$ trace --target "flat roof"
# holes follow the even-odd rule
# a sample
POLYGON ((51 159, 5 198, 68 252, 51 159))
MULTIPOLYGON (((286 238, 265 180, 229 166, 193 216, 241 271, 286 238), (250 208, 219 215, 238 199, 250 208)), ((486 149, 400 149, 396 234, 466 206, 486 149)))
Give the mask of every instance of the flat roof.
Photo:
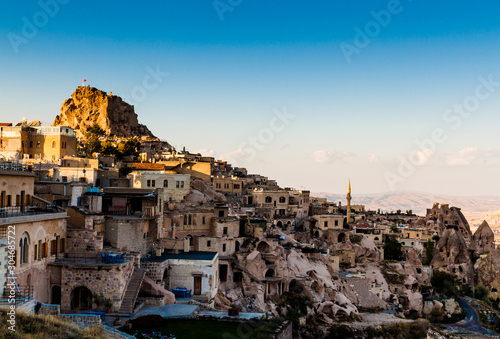
POLYGON ((213 260, 219 252, 198 251, 194 251, 186 252, 180 251, 179 254, 175 254, 172 252, 165 252, 160 256, 153 257, 142 259, 140 261, 157 262, 162 262, 169 259, 175 259, 198 260, 213 260))

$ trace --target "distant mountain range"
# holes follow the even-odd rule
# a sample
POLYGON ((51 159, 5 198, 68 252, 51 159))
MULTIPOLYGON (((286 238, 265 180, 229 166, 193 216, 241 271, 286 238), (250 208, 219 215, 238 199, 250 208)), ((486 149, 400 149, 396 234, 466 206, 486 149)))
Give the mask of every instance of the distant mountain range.
MULTIPOLYGON (((409 192, 393 192, 386 193, 359 195, 353 194, 351 204, 364 204, 368 210, 379 210, 386 212, 397 211, 399 208, 403 213, 407 210, 412 210, 414 214, 425 216, 427 208, 431 208, 434 203, 442 203, 461 208, 471 227, 478 226, 484 219, 493 227, 500 227, 500 196, 453 197, 451 196, 409 192)), ((326 197, 329 201, 346 203, 345 194, 334 194, 321 192, 319 193, 311 193, 312 196, 322 197, 326 197)))

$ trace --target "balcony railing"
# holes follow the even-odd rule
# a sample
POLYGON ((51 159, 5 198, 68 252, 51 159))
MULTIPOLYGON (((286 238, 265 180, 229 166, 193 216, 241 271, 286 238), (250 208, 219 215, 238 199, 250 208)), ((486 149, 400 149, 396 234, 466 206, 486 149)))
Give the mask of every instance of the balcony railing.
POLYGON ((59 213, 65 211, 59 207, 45 204, 38 204, 27 206, 18 206, 4 207, 0 208, 0 218, 16 217, 23 216, 35 215, 53 213, 59 213))
POLYGON ((130 258, 125 258, 125 254, 101 253, 62 253, 57 255, 55 263, 59 263, 90 264, 122 264, 130 261, 130 258))
POLYGON ((25 303, 33 299, 34 295, 34 289, 32 285, 18 285, 16 289, 14 286, 14 295, 12 294, 12 290, 9 288, 4 288, 1 296, 0 297, 0 305, 5 304, 10 304, 8 305, 14 304, 17 306, 21 304, 25 303))
POLYGON ((31 172, 32 170, 32 166, 23 164, 18 162, 2 162, 4 161, 0 162, 0 170, 16 171, 31 172))

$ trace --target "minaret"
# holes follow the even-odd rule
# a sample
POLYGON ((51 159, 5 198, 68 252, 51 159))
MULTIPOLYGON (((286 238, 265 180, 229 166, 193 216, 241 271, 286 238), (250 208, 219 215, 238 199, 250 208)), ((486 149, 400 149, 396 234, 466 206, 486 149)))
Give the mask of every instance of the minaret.
POLYGON ((346 196, 347 204, 347 223, 349 224, 351 221, 351 190, 350 179, 348 185, 347 198, 346 196))

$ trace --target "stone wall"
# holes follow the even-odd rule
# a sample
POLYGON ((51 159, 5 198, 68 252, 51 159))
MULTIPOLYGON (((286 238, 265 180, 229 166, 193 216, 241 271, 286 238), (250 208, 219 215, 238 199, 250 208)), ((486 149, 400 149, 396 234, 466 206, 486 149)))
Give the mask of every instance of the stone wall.
POLYGON ((60 318, 66 321, 71 322, 84 327, 95 325, 100 326, 102 323, 101 317, 99 315, 81 314, 60 314, 59 317, 60 318))
POLYGON ((67 228, 66 253, 97 253, 103 250, 103 237, 96 234, 99 233, 95 230, 81 229, 73 229, 67 228))
POLYGON ((163 279, 165 270, 168 268, 168 264, 169 264, 168 260, 164 260, 166 261, 158 262, 142 261, 140 266, 148 271, 146 271, 146 276, 147 276, 157 283, 163 286, 163 279))
POLYGON ((60 305, 55 305, 40 303, 40 309, 39 309, 37 314, 46 315, 59 315, 60 313, 60 305))
POLYGON ((71 303, 72 293, 74 289, 81 286, 89 289, 93 296, 102 294, 106 297, 110 297, 113 301, 113 305, 112 310, 115 311, 119 309, 126 288, 134 269, 133 262, 130 261, 123 264, 111 265, 79 264, 63 265, 61 275, 61 309, 68 312, 71 308, 71 303))
POLYGON ((5 244, 1 244, 0 247, 0 288, 3 290, 7 280, 8 270, 7 268, 8 264, 8 248, 5 244))
POLYGON ((152 239, 145 235, 150 233, 149 226, 149 220, 147 219, 134 218, 106 217, 104 242, 109 242, 112 247, 123 250, 139 252, 143 255, 152 250, 152 239))

